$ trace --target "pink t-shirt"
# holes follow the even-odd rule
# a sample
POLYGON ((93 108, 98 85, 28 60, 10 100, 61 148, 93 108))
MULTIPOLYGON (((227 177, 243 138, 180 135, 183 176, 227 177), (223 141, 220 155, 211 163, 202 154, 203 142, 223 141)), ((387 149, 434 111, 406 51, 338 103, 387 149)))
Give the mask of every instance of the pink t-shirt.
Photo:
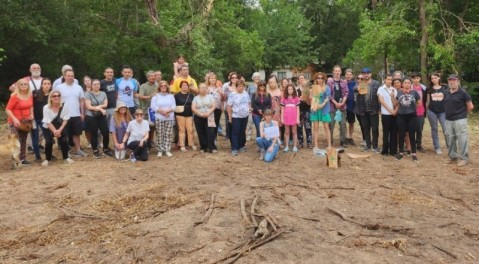
POLYGON ((284 112, 283 117, 284 121, 284 125, 297 125, 297 113, 298 115, 297 109, 300 103, 300 98, 298 97, 290 97, 286 98, 282 98, 281 101, 281 106, 284 107, 284 112))
POLYGON ((423 90, 421 85, 417 85, 417 86, 413 84, 412 86, 415 91, 417 91, 420 96, 422 104, 420 106, 416 108, 416 112, 417 116, 424 116, 425 112, 425 107, 423 103, 424 90, 423 90))

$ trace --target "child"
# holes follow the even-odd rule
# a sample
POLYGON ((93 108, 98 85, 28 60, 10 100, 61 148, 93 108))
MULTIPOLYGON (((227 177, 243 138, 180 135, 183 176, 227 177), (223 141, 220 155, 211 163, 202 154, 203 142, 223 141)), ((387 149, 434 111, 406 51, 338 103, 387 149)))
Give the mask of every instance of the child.
POLYGON ((283 98, 281 100, 281 121, 284 125, 285 129, 284 136, 286 147, 282 150, 285 152, 289 152, 289 145, 290 131, 293 136, 293 152, 298 152, 297 143, 297 125, 300 123, 299 114, 300 113, 299 108, 300 99, 297 95, 297 92, 293 85, 288 84, 284 90, 283 94, 283 98))
POLYGON ((260 160, 263 160, 268 163, 273 161, 279 149, 280 144, 279 135, 279 127, 278 122, 273 120, 273 112, 271 109, 267 109, 263 114, 264 120, 260 124, 260 136, 256 140, 257 144, 260 149, 260 160))

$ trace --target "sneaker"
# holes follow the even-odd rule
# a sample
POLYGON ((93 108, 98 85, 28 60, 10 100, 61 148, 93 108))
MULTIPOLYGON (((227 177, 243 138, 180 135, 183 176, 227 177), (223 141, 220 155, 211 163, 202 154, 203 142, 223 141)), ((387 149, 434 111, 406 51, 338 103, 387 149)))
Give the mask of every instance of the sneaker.
POLYGON ((412 155, 412 160, 414 161, 418 161, 418 159, 416 155, 412 155))
POLYGON ((163 155, 163 153, 161 151, 157 153, 157 157, 162 157, 163 155))
POLYGON ((365 146, 360 150, 363 152, 369 152, 370 151, 370 147, 365 146))
POLYGON ((284 152, 288 152, 289 151, 289 147, 287 145, 283 150, 284 152))
POLYGON ((239 152, 246 152, 246 147, 241 147, 243 148, 240 148, 239 152))
POLYGON ((397 160, 402 160, 403 158, 403 154, 398 153, 398 155, 397 153, 395 157, 396 159, 397 160))
POLYGON ((180 149, 182 152, 186 152, 186 148, 185 147, 181 147, 180 149))
POLYGON ((197 151, 197 147, 195 146, 191 146, 191 148, 193 151, 197 151))
POLYGON ((131 154, 130 158, 130 162, 135 163, 136 163, 137 160, 136 159, 134 154, 131 154))
POLYGON ((212 153, 216 153, 219 152, 215 149, 214 149, 210 152, 212 153))
POLYGON ((68 158, 64 160, 64 163, 67 164, 72 164, 75 162, 70 158, 68 158))
POLYGON ((44 160, 41 164, 42 167, 47 167, 49 164, 48 160, 44 160))
POLYGON ((32 164, 30 162, 26 160, 22 160, 21 162, 22 166, 29 166, 32 164))
POLYGON ((363 140, 361 144, 361 146, 367 146, 367 144, 365 140, 363 140))
POLYGON ((78 150, 74 155, 78 157, 86 157, 89 155, 87 154, 83 151, 82 150, 78 150))
POLYGON ((98 159, 101 158, 101 155, 98 150, 94 151, 93 154, 94 158, 98 159))
POLYGON ((467 161, 465 160, 460 160, 457 162, 457 166, 460 167, 462 167, 466 165, 467 165, 467 161))
POLYGON ((113 155, 113 153, 111 149, 108 148, 103 150, 103 154, 108 155, 106 156, 112 157, 113 155))
POLYGON ((355 141, 351 138, 347 139, 348 144, 353 146, 357 145, 353 142, 355 141))
POLYGON ((238 151, 236 150, 234 150, 231 152, 233 156, 237 156, 238 155, 238 151))
POLYGON ((92 147, 91 144, 88 144, 86 148, 89 149, 93 148, 92 147))
POLYGON ((297 147, 293 147, 293 151, 292 149, 293 152, 298 152, 298 148, 297 147))
POLYGON ((172 157, 173 156, 172 153, 167 151, 166 154, 167 157, 172 157))
POLYGON ((374 148, 371 150, 375 153, 379 154, 380 152, 380 150, 378 148, 374 148))
POLYGON ((436 149, 435 152, 437 155, 442 155, 443 154, 441 149, 436 149))
POLYGON ((417 146, 417 151, 422 152, 420 153, 425 153, 426 152, 424 148, 421 146, 417 146))

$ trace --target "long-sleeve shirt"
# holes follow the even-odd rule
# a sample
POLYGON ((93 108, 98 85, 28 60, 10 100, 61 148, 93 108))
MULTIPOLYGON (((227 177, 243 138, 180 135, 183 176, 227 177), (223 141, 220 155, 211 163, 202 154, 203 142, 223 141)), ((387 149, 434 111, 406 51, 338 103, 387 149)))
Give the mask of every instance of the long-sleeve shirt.
POLYGON ((266 109, 271 109, 272 104, 272 100, 271 96, 267 93, 263 93, 265 94, 253 94, 252 96, 252 100, 251 102, 253 110, 252 113, 253 115, 262 116, 262 112, 263 114, 266 109), (261 114, 260 115, 259 110, 261 110, 261 114))

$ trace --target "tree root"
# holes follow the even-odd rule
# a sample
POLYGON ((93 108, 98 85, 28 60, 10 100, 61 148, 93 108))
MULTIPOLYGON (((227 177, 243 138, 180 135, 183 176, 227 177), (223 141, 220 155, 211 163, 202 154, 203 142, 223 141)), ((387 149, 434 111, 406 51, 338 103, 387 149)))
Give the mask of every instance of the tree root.
POLYGON ((206 222, 208 220, 212 213, 214 208, 214 204, 216 196, 216 194, 212 194, 211 196, 210 203, 208 210, 206 211, 204 215, 200 220, 195 222, 194 224, 195 226, 206 222))

